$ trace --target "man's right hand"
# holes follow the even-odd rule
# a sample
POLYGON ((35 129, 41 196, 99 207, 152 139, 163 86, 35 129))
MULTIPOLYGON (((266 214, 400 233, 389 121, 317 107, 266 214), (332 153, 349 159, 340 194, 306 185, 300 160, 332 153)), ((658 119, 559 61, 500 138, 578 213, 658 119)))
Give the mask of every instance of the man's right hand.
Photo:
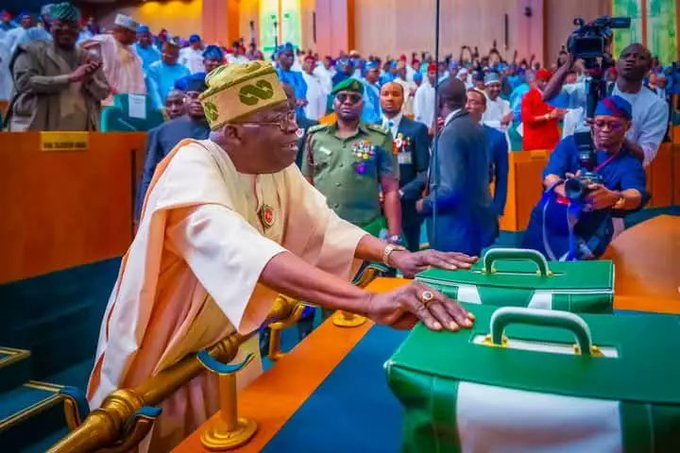
POLYGON ((73 83, 80 82, 84 81, 90 77, 100 68, 102 64, 96 61, 90 61, 77 67, 69 76, 69 82, 73 83))
POLYGON ((456 303, 440 293, 419 282, 414 282, 391 293, 370 295, 366 311, 367 317, 379 324, 386 325, 396 329, 411 329, 417 322, 422 321, 431 330, 445 330, 456 331, 462 328, 471 328, 475 317, 456 303))

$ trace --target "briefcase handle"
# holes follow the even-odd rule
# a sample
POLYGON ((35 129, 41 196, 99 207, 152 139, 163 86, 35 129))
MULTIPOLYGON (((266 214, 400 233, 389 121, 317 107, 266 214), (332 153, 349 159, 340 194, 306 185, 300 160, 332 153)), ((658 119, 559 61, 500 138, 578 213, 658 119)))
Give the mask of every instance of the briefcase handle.
POLYGON ((494 345, 502 345, 504 331, 511 324, 521 324, 545 327, 553 327, 568 330, 573 333, 576 339, 580 350, 580 354, 592 357, 593 353, 592 337, 589 327, 583 319, 577 315, 569 312, 526 308, 518 307, 501 307, 494 312, 491 318, 490 323, 491 339, 494 345))
POLYGON ((553 275, 549 268, 546 258, 538 251, 529 249, 505 248, 488 249, 483 258, 484 272, 489 273, 495 273, 496 271, 493 265, 495 261, 504 260, 518 260, 531 261, 537 265, 539 274, 544 277, 548 277, 553 275))

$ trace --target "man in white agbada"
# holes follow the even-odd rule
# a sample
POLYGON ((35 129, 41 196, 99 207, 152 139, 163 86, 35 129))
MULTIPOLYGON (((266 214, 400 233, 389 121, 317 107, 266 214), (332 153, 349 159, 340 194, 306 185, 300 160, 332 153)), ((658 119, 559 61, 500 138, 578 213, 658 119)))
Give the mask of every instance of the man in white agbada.
POLYGON ((487 101, 487 107, 482 117, 483 124, 496 129, 504 134, 508 145, 508 149, 510 149, 510 142, 508 129, 513 119, 513 113, 508 101, 500 97, 502 86, 500 76, 494 72, 490 72, 485 75, 484 84, 484 89, 487 101))
POLYGON ((434 127, 435 109, 435 86, 437 82, 437 66, 433 63, 428 66, 427 77, 416 91, 414 101, 414 112, 415 120, 426 125, 431 132, 434 127))
MULTIPOLYGON (((470 328, 473 317, 442 295, 417 282, 389 294, 371 295, 348 283, 359 260, 382 261, 402 271, 408 278, 426 267, 467 268, 475 259, 462 254, 431 251, 411 253, 396 245, 384 243, 337 217, 328 207, 323 196, 307 183, 294 163, 298 148, 297 125, 272 65, 262 62, 223 66, 211 72, 201 98, 212 132, 209 141, 184 140, 159 163, 144 201, 138 232, 124 259, 102 323, 95 364, 88 387, 90 407, 97 408, 108 394, 119 388, 135 386, 192 353, 210 347, 235 330, 245 335, 258 329, 266 317, 278 292, 332 309, 340 309, 365 315, 378 323, 409 329, 420 319, 433 330, 470 328)), ((151 451, 168 451, 219 409, 215 377, 204 372, 160 405, 163 411, 143 446, 151 451)), ((238 378, 241 388, 261 371, 250 365, 238 378)), ((242 346, 237 362, 247 353, 258 353, 257 338, 242 346)))
POLYGON ((101 103, 104 105, 113 105, 113 95, 120 94, 147 94, 142 65, 142 61, 132 46, 136 41, 136 30, 140 25, 129 17, 119 13, 115 19, 115 26, 112 35, 106 34, 97 35, 82 44, 83 48, 97 53, 102 60, 104 72, 113 94, 101 103))
POLYGON ((308 103, 304 108, 305 117, 316 122, 326 114, 327 98, 329 91, 326 90, 326 86, 321 76, 313 72, 316 65, 316 60, 313 55, 306 55, 304 59, 302 76, 307 86, 307 99, 308 103))

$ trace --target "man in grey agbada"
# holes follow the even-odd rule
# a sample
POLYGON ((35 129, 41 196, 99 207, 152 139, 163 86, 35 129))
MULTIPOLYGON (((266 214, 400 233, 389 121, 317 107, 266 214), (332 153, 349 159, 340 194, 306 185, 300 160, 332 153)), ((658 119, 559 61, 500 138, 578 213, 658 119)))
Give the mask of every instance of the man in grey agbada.
POLYGON ((37 41, 24 45, 19 45, 10 64, 10 69, 14 82, 14 90, 9 110, 7 123, 10 131, 53 131, 58 130, 81 131, 96 131, 99 125, 100 111, 100 101, 109 95, 110 89, 101 68, 101 62, 94 59, 86 52, 77 48, 76 43, 79 31, 80 12, 70 3, 59 3, 51 8, 51 30, 53 42, 37 41))

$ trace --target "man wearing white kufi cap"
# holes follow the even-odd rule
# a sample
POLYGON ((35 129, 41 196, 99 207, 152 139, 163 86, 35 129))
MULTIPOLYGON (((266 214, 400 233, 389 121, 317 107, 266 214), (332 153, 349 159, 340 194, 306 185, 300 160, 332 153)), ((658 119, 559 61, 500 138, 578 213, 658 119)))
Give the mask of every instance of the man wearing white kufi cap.
MULTIPOLYGON (((82 44, 83 48, 93 51, 99 55, 103 63, 103 69, 112 91, 112 95, 121 94, 146 94, 146 87, 142 67, 142 62, 132 46, 136 40, 136 31, 139 24, 129 17, 118 13, 114 21, 113 35, 105 34, 97 35, 82 44)), ((112 98, 110 97, 103 102, 103 105, 112 105, 112 98)))
MULTIPOLYGON (((418 282, 391 293, 373 296, 348 283, 360 260, 385 261, 410 276, 426 267, 469 267, 473 259, 463 255, 430 251, 413 254, 396 245, 386 244, 336 216, 327 206, 325 198, 304 179, 294 162, 298 151, 297 120, 272 65, 259 61, 218 67, 207 76, 208 89, 200 96, 211 131, 210 140, 183 140, 158 164, 145 198, 138 231, 125 257, 105 314, 87 394, 92 408, 97 408, 108 394, 120 387, 133 387, 192 353, 209 347, 235 331, 245 335, 257 330, 268 315, 278 291, 325 307, 359 313, 379 323, 410 329, 419 319, 434 330, 469 327, 472 319, 458 305, 418 282)), ((204 372, 160 404, 163 411, 143 445, 150 451, 169 451, 219 408, 215 376, 204 372)), ((260 372, 259 359, 236 375, 241 388, 260 372)), ((260 356, 257 337, 243 344, 235 361, 241 362, 248 352, 260 356)))

